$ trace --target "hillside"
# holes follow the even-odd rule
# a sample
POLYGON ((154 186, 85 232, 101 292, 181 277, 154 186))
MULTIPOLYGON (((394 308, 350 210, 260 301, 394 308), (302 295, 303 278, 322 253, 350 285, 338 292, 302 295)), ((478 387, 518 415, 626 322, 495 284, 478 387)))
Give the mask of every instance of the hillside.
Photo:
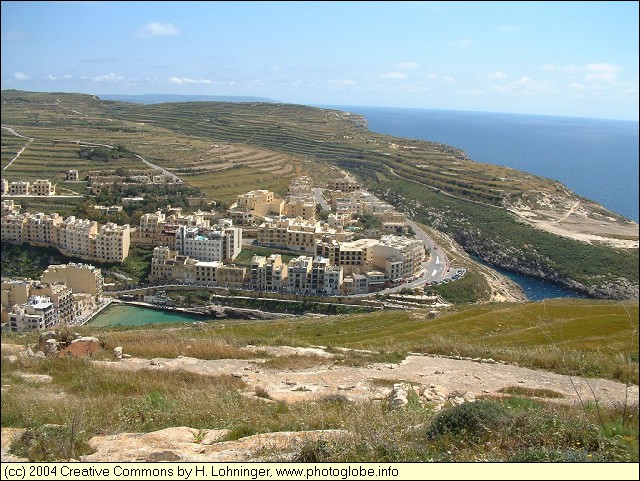
MULTIPOLYGON (((553 301, 510 305, 504 303, 448 310, 434 320, 423 310, 322 317, 301 317, 275 321, 224 321, 135 328, 81 328, 79 335, 99 337, 100 349, 89 358, 60 357, 28 354, 43 347, 35 333, 2 335, 2 421, 4 450, 11 442, 10 455, 42 462, 75 458, 84 461, 181 461, 420 462, 541 462, 638 461, 638 304, 603 301, 553 301)), ((56 339, 74 338, 74 333, 62 330, 56 339)))
POLYGON ((7 180, 56 177, 62 169, 77 168, 81 173, 98 168, 144 165, 137 155, 172 172, 213 200, 228 204, 238 193, 263 187, 282 194, 291 179, 304 173, 321 182, 343 169, 354 173, 367 187, 420 222, 448 234, 466 250, 504 268, 550 280, 595 297, 615 299, 638 299, 638 225, 576 195, 557 182, 506 168, 473 162, 460 149, 436 143, 391 137, 369 132, 362 117, 345 112, 277 103, 192 102, 145 105, 101 100, 93 96, 73 94, 45 94, 2 90, 2 166, 7 180), (133 155, 96 165, 78 157, 79 142, 122 146, 133 155))

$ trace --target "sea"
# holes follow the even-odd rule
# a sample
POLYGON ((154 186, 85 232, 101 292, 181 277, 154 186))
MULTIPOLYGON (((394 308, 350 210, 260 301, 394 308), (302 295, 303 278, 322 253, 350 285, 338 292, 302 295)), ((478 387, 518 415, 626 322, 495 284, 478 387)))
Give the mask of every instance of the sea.
MULTIPOLYGON (((363 115, 371 131, 398 137, 427 140, 446 144, 464 150, 470 159, 479 162, 504 166, 560 181, 578 195, 596 201, 608 209, 638 223, 639 211, 639 122, 630 121, 515 114, 443 110, 323 105, 324 108, 333 108, 363 115)), ((521 285, 529 300, 541 300, 549 298, 583 297, 568 289, 539 279, 510 272, 492 267, 521 285)))

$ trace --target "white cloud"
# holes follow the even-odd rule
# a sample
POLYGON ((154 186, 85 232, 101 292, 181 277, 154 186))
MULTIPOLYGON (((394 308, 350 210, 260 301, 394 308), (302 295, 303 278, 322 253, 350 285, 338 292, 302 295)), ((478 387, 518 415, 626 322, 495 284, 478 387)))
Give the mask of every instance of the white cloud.
POLYGON ((335 80, 329 80, 329 83, 333 85, 340 86, 352 86, 356 84, 355 80, 349 79, 337 79, 335 80))
POLYGON ((143 27, 137 32, 136 36, 140 38, 150 38, 162 36, 175 36, 180 34, 180 32, 175 26, 170 23, 161 24, 157 22, 153 22, 148 24, 143 27))
POLYGON ((380 74, 380 78, 387 79, 404 79, 408 76, 405 73, 401 72, 388 72, 380 74))
POLYGON ((29 76, 21 72, 17 72, 13 75, 16 79, 17 80, 25 80, 29 79, 29 76))
POLYGON ((414 69, 418 67, 419 63, 415 61, 411 61, 409 62, 403 62, 397 63, 393 66, 398 69, 414 69))
POLYGON ((449 76, 444 76, 443 79, 446 83, 451 84, 455 83, 455 79, 453 77, 449 76))
POLYGON ((117 76, 113 73, 110 73, 105 75, 93 77, 80 77, 84 80, 91 80, 95 82, 116 82, 121 81, 125 79, 125 77, 121 76, 117 76))
POLYGON ((584 84, 578 82, 574 82, 570 84, 569 83, 569 88, 576 90, 583 90, 586 88, 584 84))
POLYGON ((617 76, 621 69, 619 66, 605 63, 600 63, 596 64, 589 64, 586 66, 587 74, 585 75, 585 79, 590 82, 599 82, 614 83, 618 80, 617 76))
POLYGON ((507 78, 507 75, 502 71, 498 70, 488 74, 487 77, 491 79, 503 79, 507 78))
POLYGON ((582 69, 577 66, 572 64, 562 65, 547 64, 543 66, 543 70, 556 72, 573 73, 578 72, 582 69))
POLYGON ((71 79, 72 77, 72 76, 68 74, 61 77, 58 77, 51 74, 49 74, 43 79, 47 80, 54 81, 66 79, 71 79))
POLYGON ((508 33, 516 32, 520 29, 512 25, 502 25, 498 27, 497 26, 497 30, 501 32, 508 33))
POLYGON ((211 80, 207 79, 194 79, 183 77, 170 77, 170 78, 166 80, 170 83, 182 85, 180 84, 211 84, 212 82, 211 80))

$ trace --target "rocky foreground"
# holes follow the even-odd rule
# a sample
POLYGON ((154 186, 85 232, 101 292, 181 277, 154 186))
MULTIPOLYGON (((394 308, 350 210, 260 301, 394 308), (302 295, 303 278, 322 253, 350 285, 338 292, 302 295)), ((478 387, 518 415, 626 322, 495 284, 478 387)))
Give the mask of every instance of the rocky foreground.
MULTIPOLYGON (((577 406, 596 399, 599 403, 637 405, 639 396, 638 387, 608 380, 577 377, 530 369, 489 359, 411 355, 398 364, 377 363, 361 367, 334 365, 334 354, 321 347, 309 348, 247 346, 247 350, 314 361, 311 367, 296 369, 276 369, 265 367, 265 358, 206 360, 188 357, 144 359, 128 356, 116 347, 113 360, 95 360, 94 363, 108 369, 131 370, 182 370, 204 375, 230 375, 242 379, 249 388, 241 394, 269 403, 281 402, 290 403, 336 395, 351 402, 386 402, 391 410, 406 405, 412 395, 423 404, 437 410, 445 406, 473 402, 478 398, 508 396, 502 390, 515 387, 552 392, 556 397, 545 400, 577 406)), ((150 433, 126 433, 94 437, 89 442, 95 453, 82 457, 79 461, 195 461, 227 461, 290 460, 306 440, 333 440, 349 434, 345 431, 337 430, 269 433, 249 436, 233 441, 223 441, 229 430, 199 430, 188 427, 174 427, 150 433)), ((20 346, 2 344, 3 362, 13 362, 22 356, 45 357, 44 353, 34 353, 20 346)), ((2 428, 2 461, 20 460, 7 453, 8 445, 14 437, 25 431, 13 428, 2 428)), ((39 384, 52 382, 50 376, 25 374, 20 375, 24 382, 39 384)), ((84 338, 79 344, 91 343, 93 338, 84 338)))

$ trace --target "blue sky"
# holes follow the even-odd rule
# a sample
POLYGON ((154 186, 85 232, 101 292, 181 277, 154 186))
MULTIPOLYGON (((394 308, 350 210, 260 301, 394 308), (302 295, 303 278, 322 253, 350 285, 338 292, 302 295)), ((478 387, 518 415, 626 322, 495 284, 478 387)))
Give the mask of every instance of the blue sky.
POLYGON ((409 107, 638 120, 638 2, 203 2, 8 2, 1 2, 2 49, 1 89, 117 94, 173 93, 180 94, 260 96, 285 102, 318 105, 409 107))

